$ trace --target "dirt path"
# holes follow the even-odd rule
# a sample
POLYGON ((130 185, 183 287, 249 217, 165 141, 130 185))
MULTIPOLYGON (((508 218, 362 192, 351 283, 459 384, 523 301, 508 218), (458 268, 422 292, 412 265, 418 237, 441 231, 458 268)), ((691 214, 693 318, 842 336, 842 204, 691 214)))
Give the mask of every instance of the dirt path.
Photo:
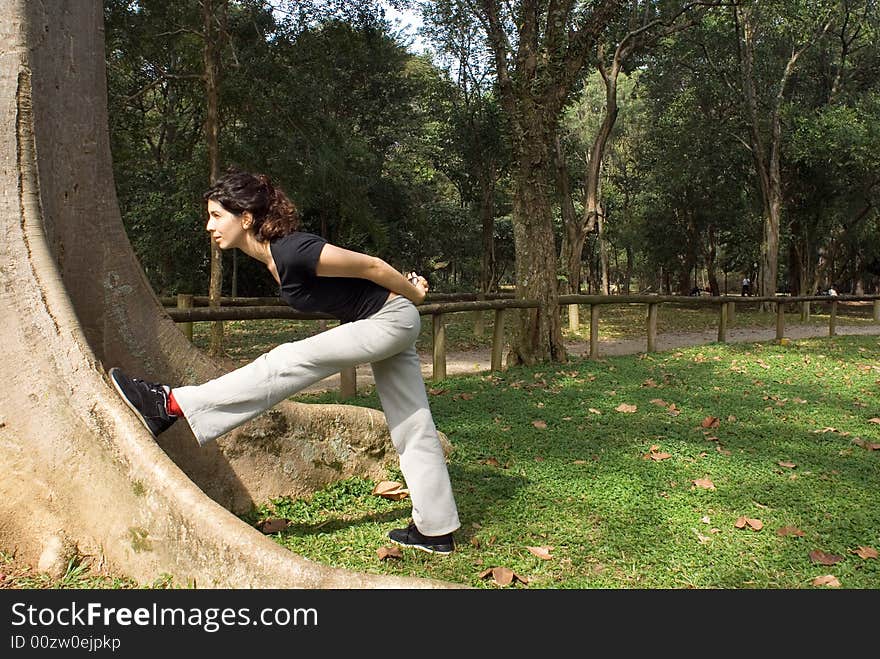
MULTIPOLYGON (((448 352, 446 362, 447 376, 473 374, 490 370, 491 356, 489 348, 465 351, 448 352)), ((717 341, 717 329, 702 331, 658 334, 656 341, 656 351, 663 352, 678 348, 707 344, 717 341)), ((599 339, 599 356, 637 354, 646 350, 646 338, 627 340, 599 339)), ((728 329, 726 338, 728 343, 773 341, 777 335, 774 328, 752 328, 728 329)), ((805 326, 794 325, 785 327, 785 336, 790 339, 797 339, 828 336, 828 328, 821 326, 805 326)), ((837 326, 836 335, 880 335, 880 325, 837 326)), ((327 378, 305 390, 311 392, 339 389, 339 374, 327 378)), ((569 355, 579 357, 589 357, 589 341, 566 343, 569 355)), ((369 365, 360 365, 357 370, 357 385, 359 389, 373 383, 372 375, 369 365)), ((433 369, 431 353, 421 353, 420 357, 423 374, 426 380, 431 379, 433 369)))

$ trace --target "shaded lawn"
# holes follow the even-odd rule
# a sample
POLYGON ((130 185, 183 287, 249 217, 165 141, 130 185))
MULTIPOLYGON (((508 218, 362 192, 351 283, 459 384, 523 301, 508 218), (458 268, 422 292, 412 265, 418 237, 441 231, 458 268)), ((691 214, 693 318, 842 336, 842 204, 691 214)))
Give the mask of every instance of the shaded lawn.
MULTIPOLYGON (((503 373, 453 378, 429 387, 436 421, 455 447, 448 464, 463 522, 453 556, 438 557, 407 549, 401 559, 377 559, 388 529, 408 521, 409 500, 394 502, 370 494, 373 482, 357 479, 338 483, 309 500, 268 502, 247 519, 252 523, 270 516, 287 516, 292 526, 274 537, 287 548, 318 561, 361 571, 437 578, 478 587, 496 587, 493 581, 480 576, 488 567, 505 566, 529 583, 515 581, 510 588, 810 588, 815 578, 830 575, 846 588, 880 587, 880 566, 871 553, 880 546, 880 511, 871 503, 880 484, 877 387, 880 344, 876 336, 793 341, 787 346, 764 344, 712 345, 666 353, 574 361, 562 366, 511 369, 503 373), (543 560, 528 547, 549 551, 551 558, 543 560)), ((303 401, 334 402, 335 393, 298 397, 303 401)), ((354 403, 378 407, 376 396, 368 393, 354 403)))

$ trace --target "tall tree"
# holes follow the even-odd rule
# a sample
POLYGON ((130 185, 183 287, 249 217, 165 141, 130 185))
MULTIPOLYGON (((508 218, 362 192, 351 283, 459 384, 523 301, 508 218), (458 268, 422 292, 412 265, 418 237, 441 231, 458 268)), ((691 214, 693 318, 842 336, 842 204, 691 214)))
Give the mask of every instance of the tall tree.
POLYGON ((500 96, 510 131, 513 157, 513 222, 516 253, 516 292, 519 297, 538 300, 543 310, 531 309, 519 313, 507 362, 529 364, 542 361, 565 361, 566 353, 561 330, 556 273, 557 252, 553 222, 553 186, 556 139, 560 118, 564 107, 588 63, 588 57, 600 35, 625 4, 625 0, 597 0, 588 4, 569 0, 527 0, 503 3, 498 0, 477 0, 471 8, 480 21, 493 54, 500 96))
POLYGON ((822 0, 816 2, 796 3, 761 0, 744 0, 733 7, 732 14, 735 24, 737 43, 739 83, 747 129, 747 144, 753 159, 763 208, 763 230, 758 288, 758 295, 771 296, 777 292, 778 261, 783 197, 781 158, 783 131, 782 117, 789 84, 803 53, 815 44, 831 28, 837 4, 822 0))
MULTIPOLYGON (((584 199, 580 216, 565 210, 574 206, 566 197, 567 177, 564 172, 559 172, 562 186, 563 220, 565 235, 560 256, 565 268, 569 292, 576 293, 580 290, 582 254, 587 234, 598 229, 601 272, 601 290, 606 294, 611 293, 608 272, 608 249, 604 214, 600 207, 600 180, 605 153, 619 115, 618 96, 618 81, 633 55, 656 44, 658 40, 696 23, 700 14, 714 3, 690 3, 682 7, 665 8, 656 3, 633 2, 620 23, 607 31, 597 41, 594 61, 604 87, 604 103, 601 112, 601 121, 592 139, 583 180, 584 199)), ((573 304, 569 310, 569 323, 572 329, 579 327, 578 308, 573 304)), ((560 168, 564 167, 563 154, 559 154, 560 168)))
MULTIPOLYGON (((202 0, 203 14, 202 37, 204 42, 203 55, 205 95, 206 100, 205 135, 208 157, 209 181, 213 183, 220 175, 220 149, 219 142, 220 120, 218 111, 219 105, 219 74, 221 62, 222 42, 226 34, 226 21, 228 0, 202 0)), ((222 294, 223 270, 223 262, 222 251, 214 241, 209 240, 211 255, 209 294, 210 307, 219 308, 222 294)), ((209 351, 213 355, 223 354, 223 321, 212 321, 211 326, 211 335, 209 351)))
POLYGON ((787 113, 790 127, 786 143, 787 165, 786 191, 788 224, 788 281, 792 294, 809 294, 834 282, 848 291, 858 292, 871 285, 873 277, 866 265, 877 260, 875 230, 878 176, 877 172, 878 134, 877 100, 879 91, 880 56, 875 46, 880 25, 877 0, 846 0, 840 4, 840 13, 825 39, 806 53, 804 67, 810 73, 796 77, 792 95, 800 111, 787 113), (827 258, 843 248, 837 259, 827 258), (828 268, 833 262, 841 265, 836 269, 828 268))
POLYGON ((500 110, 491 71, 492 59, 481 36, 479 25, 474 16, 460 3, 453 0, 420 3, 425 23, 424 33, 436 50, 436 58, 454 82, 454 89, 449 95, 449 113, 443 118, 446 128, 446 148, 439 166, 456 185, 464 204, 480 225, 480 257, 479 290, 484 294, 497 287, 503 271, 496 258, 495 239, 495 219, 498 212, 498 186, 508 167, 508 153, 502 136, 500 110))

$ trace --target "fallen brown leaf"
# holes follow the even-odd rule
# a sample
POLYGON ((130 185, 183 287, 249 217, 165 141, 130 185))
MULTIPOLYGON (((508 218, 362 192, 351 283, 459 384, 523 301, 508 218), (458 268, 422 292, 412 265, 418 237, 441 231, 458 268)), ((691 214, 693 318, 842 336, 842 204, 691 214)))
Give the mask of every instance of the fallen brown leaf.
POLYGON ((831 575, 824 575, 815 578, 811 583, 815 586, 819 586, 840 587, 840 582, 835 576, 831 575))
POLYGON ((706 428, 712 428, 719 427, 720 423, 720 418, 712 416, 708 416, 703 419, 701 423, 701 427, 706 428))
POLYGON ((500 586, 505 586, 510 585, 513 581, 517 580, 527 585, 528 580, 516 574, 511 569, 504 567, 498 566, 496 567, 488 568, 479 574, 479 578, 484 579, 491 575, 496 584, 500 586))
POLYGON ((257 527, 263 534, 272 534, 285 529, 289 526, 290 520, 283 518, 269 518, 259 523, 257 527))
POLYGON ((400 548, 396 546, 387 546, 377 549, 377 553, 379 560, 385 560, 391 558, 398 559, 402 559, 402 552, 400 548))
POLYGON ((652 445, 649 450, 649 452, 643 455, 643 459, 649 459, 657 461, 667 459, 672 457, 671 453, 661 452, 659 450, 660 447, 656 445, 652 445))
POLYGON ((714 483, 708 477, 703 479, 696 479, 692 481, 696 487, 705 489, 716 490, 714 483))
POLYGON ((526 549, 531 553, 539 558, 543 560, 549 560, 553 558, 551 552, 554 547, 552 546, 527 546, 526 549))
POLYGON ((408 497, 409 491, 402 485, 404 484, 394 481, 380 481, 373 489, 371 494, 396 501, 408 497))
POLYGON ((805 533, 796 527, 790 526, 785 526, 777 529, 777 534, 780 536, 794 535, 800 537, 804 537, 805 533))
POLYGON ((878 559, 878 551, 871 547, 861 546, 857 550, 853 551, 861 558, 866 559, 878 559))
POLYGON ((616 407, 615 410, 616 411, 627 413, 633 413, 637 411, 637 406, 632 404, 622 403, 616 407))
POLYGON ((814 550, 809 553, 810 560, 825 565, 833 565, 843 560, 842 556, 830 554, 820 550, 814 550))
POLYGON ((755 531, 759 531, 763 528, 763 524, 759 519, 749 518, 742 516, 737 519, 735 523, 735 527, 741 529, 747 526, 755 531))
POLYGON ((545 421, 541 420, 535 420, 531 422, 533 426, 539 429, 546 429, 547 425, 545 421))
POLYGON ((777 465, 778 464, 783 467, 790 468, 795 468, 796 464, 792 462, 784 461, 778 461, 777 465))
POLYGON ((868 450, 880 450, 880 443, 875 443, 864 440, 860 438, 853 439, 853 443, 864 448, 868 450))

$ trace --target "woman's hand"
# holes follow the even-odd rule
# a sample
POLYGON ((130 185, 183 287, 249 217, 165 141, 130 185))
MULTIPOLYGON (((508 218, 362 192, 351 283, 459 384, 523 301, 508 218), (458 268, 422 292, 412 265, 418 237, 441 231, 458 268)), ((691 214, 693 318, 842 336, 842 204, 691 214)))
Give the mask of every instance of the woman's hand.
MULTIPOLYGON (((429 289, 428 281, 424 277, 413 271, 407 274, 406 277, 410 284, 419 291, 419 299, 413 301, 417 304, 421 303, 424 299, 429 289)), ((411 299, 412 301, 412 297, 408 296, 411 299)))

